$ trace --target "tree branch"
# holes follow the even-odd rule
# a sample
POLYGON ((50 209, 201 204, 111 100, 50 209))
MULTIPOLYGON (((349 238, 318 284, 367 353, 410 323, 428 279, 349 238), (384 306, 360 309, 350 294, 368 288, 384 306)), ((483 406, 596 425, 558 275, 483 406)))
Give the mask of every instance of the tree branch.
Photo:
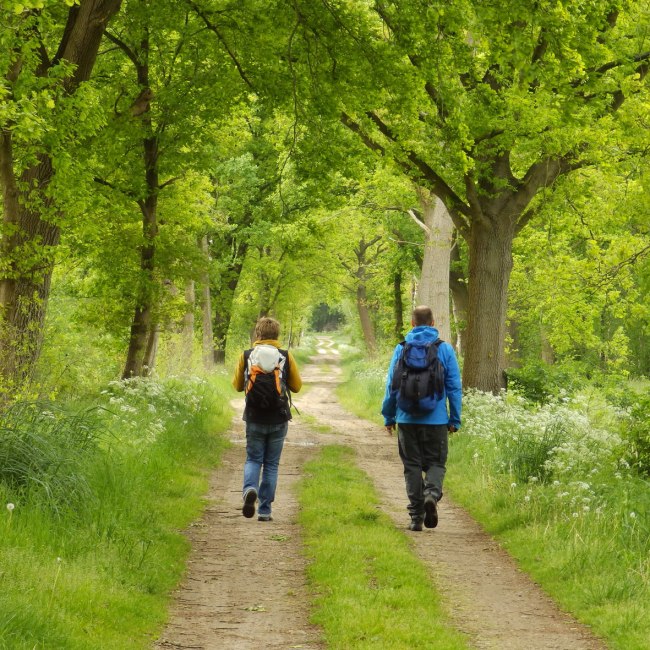
POLYGON ((340 120, 345 126, 361 138, 362 142, 370 149, 374 151, 379 152, 382 156, 385 155, 385 149, 380 145, 366 135, 362 130, 358 123, 353 120, 345 112, 341 112, 340 120))
MULTIPOLYGON (((407 158, 423 175, 425 179, 431 183, 434 194, 444 201, 449 209, 451 205, 462 214, 470 217, 470 211, 465 203, 429 165, 418 156, 415 152, 402 149, 407 158)), ((375 113, 371 111, 366 114, 377 126, 382 134, 394 143, 398 144, 398 139, 392 132, 389 126, 375 113)))
POLYGON ((176 176, 178 177, 173 177, 164 182, 158 186, 159 191, 160 190, 174 183, 182 178, 182 176, 176 176))
POLYGON ((185 0, 189 5, 204 22, 207 28, 215 34, 218 40, 219 40, 234 64, 241 78, 244 82, 251 90, 255 90, 254 86, 246 74, 241 64, 232 50, 227 43, 224 37, 216 25, 210 20, 205 12, 192 0, 185 0))
POLYGON ((116 36, 112 34, 107 30, 104 33, 107 39, 113 43, 121 49, 132 62, 138 71, 141 66, 141 64, 135 52, 123 41, 116 36))
POLYGON ((108 181, 99 177, 94 177, 93 181, 101 185, 105 186, 126 196, 139 202, 140 204, 140 200, 136 194, 132 191, 123 189, 108 181))
POLYGON ((431 236, 431 230, 421 219, 418 215, 416 209, 408 208, 407 212, 414 222, 424 231, 427 236, 431 236))

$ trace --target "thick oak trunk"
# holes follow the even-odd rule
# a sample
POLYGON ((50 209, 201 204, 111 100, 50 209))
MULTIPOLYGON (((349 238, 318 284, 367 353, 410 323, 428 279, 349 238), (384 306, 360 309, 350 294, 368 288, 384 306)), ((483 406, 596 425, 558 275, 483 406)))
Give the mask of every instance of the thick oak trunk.
POLYGON ((143 376, 151 376, 155 369, 156 359, 158 348, 158 344, 160 331, 160 327, 158 323, 153 323, 148 335, 143 362, 143 376))
POLYGON ((461 266, 461 261, 459 248, 456 241, 451 248, 449 279, 450 288, 452 300, 452 311, 455 327, 455 339, 454 343, 458 354, 463 358, 465 355, 465 344, 469 298, 468 287, 467 280, 461 266))
POLYGON ((416 302, 429 306, 433 312, 436 327, 442 339, 447 341, 451 340, 450 318, 449 279, 450 250, 453 231, 453 223, 446 207, 440 199, 424 190, 420 190, 419 194, 423 220, 423 228, 425 232, 425 244, 421 275, 420 281, 417 290, 416 302))
MULTIPOLYGON (((50 221, 51 201, 46 192, 54 173, 51 158, 41 153, 33 166, 25 170, 17 184, 14 175, 14 157, 9 130, 1 134, 0 179, 3 195, 3 218, 4 234, 1 253, 4 266, 0 272, 0 373, 7 387, 17 386, 30 378, 39 355, 43 336, 43 329, 52 276, 54 251, 60 240, 59 226, 50 221)), ((73 74, 63 83, 67 92, 72 94, 80 83, 89 79, 106 25, 120 8, 121 0, 82 0, 69 10, 67 23, 56 54, 50 62, 44 54, 35 74, 47 76, 52 64, 63 59, 75 66, 73 74)), ((10 75, 18 76, 21 62, 19 60, 10 75)))
POLYGON ((506 220, 482 218, 472 221, 469 239, 469 303, 465 361, 463 369, 463 386, 496 393, 505 387, 503 350, 506 332, 507 294, 512 265, 512 244, 514 236, 514 227, 506 220))

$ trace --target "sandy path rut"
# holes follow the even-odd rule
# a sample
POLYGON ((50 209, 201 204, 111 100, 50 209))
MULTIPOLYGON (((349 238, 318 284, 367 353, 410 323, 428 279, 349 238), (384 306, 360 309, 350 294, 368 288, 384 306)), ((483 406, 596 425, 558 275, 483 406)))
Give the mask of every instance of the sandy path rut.
MULTIPOLYGON (((298 508, 292 486, 299 477, 303 463, 315 453, 319 445, 332 443, 349 445, 356 450, 358 463, 372 478, 379 494, 382 507, 402 530, 407 523, 406 502, 401 464, 397 455, 396 442, 380 429, 343 411, 333 394, 339 373, 337 354, 327 352, 332 343, 323 337, 319 358, 302 372, 309 390, 295 398, 301 412, 331 426, 335 434, 316 433, 299 415, 291 424, 282 460, 273 522, 263 523, 241 517, 241 473, 244 457, 243 423, 235 419, 231 434, 234 445, 213 479, 208 497, 210 503, 202 520, 193 526, 189 533, 193 549, 186 578, 176 597, 169 625, 154 647, 211 650, 275 649, 286 648, 325 649, 319 630, 309 624, 308 598, 299 528, 295 522, 298 508)), ((468 636, 472 647, 505 650, 594 650, 606 648, 583 626, 561 611, 530 579, 519 571, 512 560, 468 515, 445 498, 440 505, 440 523, 438 529, 407 534, 444 597, 453 623, 468 636)), ((443 650, 423 631, 421 649, 443 650)))

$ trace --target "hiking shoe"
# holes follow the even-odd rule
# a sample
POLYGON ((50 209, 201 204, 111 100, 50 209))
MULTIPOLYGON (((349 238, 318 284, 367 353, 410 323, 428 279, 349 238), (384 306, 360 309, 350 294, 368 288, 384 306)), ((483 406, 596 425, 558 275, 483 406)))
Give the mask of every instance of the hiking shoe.
POLYGON ((267 522, 273 521, 273 517, 270 515, 259 515, 258 517, 258 521, 267 522))
POLYGON ((412 519, 408 527, 409 531, 422 531, 423 529, 422 519, 418 518, 412 518, 412 519))
POLYGON ((255 504, 257 500, 257 492, 254 488, 250 488, 244 495, 244 502, 242 508, 242 513, 244 517, 248 518, 252 518, 255 513, 255 504))
POLYGON ((424 504, 424 508, 425 512, 424 517, 424 526, 428 528, 435 528, 438 524, 437 501, 435 497, 430 493, 425 495, 424 504))

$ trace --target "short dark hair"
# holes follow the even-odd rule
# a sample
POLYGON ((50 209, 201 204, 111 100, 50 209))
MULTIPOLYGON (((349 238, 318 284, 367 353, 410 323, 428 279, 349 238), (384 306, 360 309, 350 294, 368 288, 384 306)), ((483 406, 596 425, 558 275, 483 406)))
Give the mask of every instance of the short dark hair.
POLYGON ((255 328, 255 340, 277 339, 279 337, 280 327, 280 323, 275 319, 268 317, 262 317, 257 322, 255 328))
POLYGON ((415 326, 427 326, 432 325, 434 321, 433 316, 432 309, 425 305, 420 305, 415 308, 412 313, 412 321, 415 326))

